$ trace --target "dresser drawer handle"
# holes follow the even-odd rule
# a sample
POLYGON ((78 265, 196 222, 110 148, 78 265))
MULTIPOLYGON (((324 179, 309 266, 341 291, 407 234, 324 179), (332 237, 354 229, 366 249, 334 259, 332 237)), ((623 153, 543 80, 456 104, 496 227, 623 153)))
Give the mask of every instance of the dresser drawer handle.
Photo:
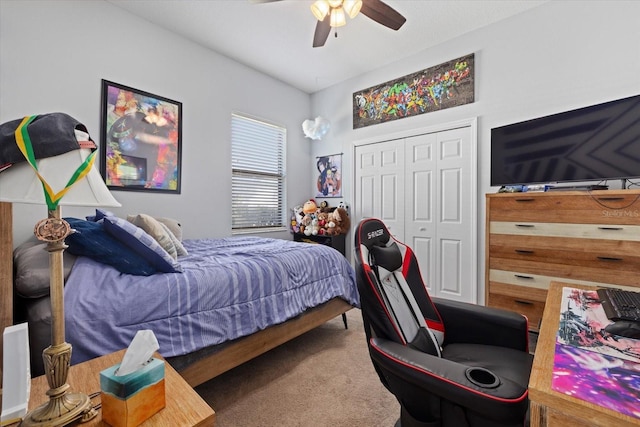
POLYGON ((625 198, 623 197, 599 197, 596 199, 604 201, 610 201, 625 200, 625 198))
POLYGON ((600 260, 605 261, 623 261, 623 258, 615 257, 598 256, 597 258, 600 260))
POLYGON ((533 305, 534 303, 529 301, 519 300, 514 300, 515 303, 525 305, 533 305))
POLYGON ((532 202, 536 199, 532 198, 515 198, 516 202, 532 202))
POLYGON ((523 275, 517 274, 513 275, 517 278, 522 279, 533 280, 534 278, 535 277, 523 275))
POLYGON ((617 231, 622 230, 625 228, 623 227, 613 227, 603 226, 599 226, 598 229, 602 230, 606 230, 617 231))
POLYGON ((527 228, 531 228, 536 227, 532 224, 515 224, 516 227, 527 228))
POLYGON ((533 250, 515 249, 515 252, 519 254, 534 254, 534 252, 533 250))

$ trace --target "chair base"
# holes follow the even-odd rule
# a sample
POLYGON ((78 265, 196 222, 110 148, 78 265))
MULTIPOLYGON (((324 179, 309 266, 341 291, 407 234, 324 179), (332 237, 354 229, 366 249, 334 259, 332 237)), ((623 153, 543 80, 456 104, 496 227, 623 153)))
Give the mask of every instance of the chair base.
POLYGON ((440 421, 425 422, 419 421, 414 418, 401 406, 401 415, 397 422, 395 423, 394 427, 438 427, 442 426, 440 421))

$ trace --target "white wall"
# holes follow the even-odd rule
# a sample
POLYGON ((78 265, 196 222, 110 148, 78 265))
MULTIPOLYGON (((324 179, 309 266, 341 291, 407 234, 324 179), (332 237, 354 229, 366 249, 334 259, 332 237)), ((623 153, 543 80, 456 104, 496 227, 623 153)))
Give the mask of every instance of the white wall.
MULTIPOLYGON (((310 143, 302 134, 300 123, 311 116, 309 95, 155 26, 103 1, 15 1, 1 0, 0 5, 0 123, 30 115, 60 111, 68 113, 86 125, 95 141, 100 143, 100 101, 101 79, 109 80, 172 99, 183 103, 182 193, 178 195, 114 191, 114 195, 123 207, 112 210, 119 216, 140 212, 177 218, 183 223, 184 235, 188 238, 229 236, 231 231, 230 188, 231 182, 230 149, 230 114, 234 111, 243 112, 285 126, 288 130, 287 173, 290 177, 287 196, 290 206, 306 199, 312 187, 312 178, 309 174, 310 143)), ((46 207, 14 204, 14 244, 18 244, 30 236, 36 222, 46 216, 46 207)), ((83 216, 91 212, 86 209, 62 208, 63 216, 83 216)), ((288 231, 271 235, 290 239, 288 231)))
POLYGON ((564 1, 554 0, 539 7, 493 25, 472 32, 394 64, 377 69, 366 74, 312 95, 312 116, 321 115, 331 120, 332 128, 322 142, 313 145, 313 156, 341 151, 349 155, 344 160, 344 196, 349 203, 353 198, 353 171, 352 146, 355 141, 370 140, 414 128, 422 128, 478 116, 478 251, 480 259, 479 280, 479 295, 483 296, 484 276, 485 193, 497 191, 490 187, 490 130, 494 127, 628 96, 640 94, 640 1, 564 1), (352 93, 441 63, 475 52, 475 73, 476 103, 354 130, 352 126, 352 93))

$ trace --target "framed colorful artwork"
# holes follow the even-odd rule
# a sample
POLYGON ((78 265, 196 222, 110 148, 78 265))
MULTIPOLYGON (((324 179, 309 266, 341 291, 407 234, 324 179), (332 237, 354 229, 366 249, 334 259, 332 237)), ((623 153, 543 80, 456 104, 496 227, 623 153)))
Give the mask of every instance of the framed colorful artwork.
POLYGON ((115 190, 159 192, 179 194, 181 189, 182 104, 183 103, 109 81, 102 80, 101 131, 102 140, 101 149, 101 173, 108 187, 115 190))
POLYGON ((474 54, 470 54, 363 90, 353 94, 353 129, 354 129, 458 106, 474 102, 474 77, 475 71, 474 54))
POLYGON ((318 177, 316 181, 316 197, 325 197, 329 198, 336 197, 342 197, 341 185, 342 183, 342 154, 336 154, 324 156, 316 157, 316 165, 318 172, 318 177))

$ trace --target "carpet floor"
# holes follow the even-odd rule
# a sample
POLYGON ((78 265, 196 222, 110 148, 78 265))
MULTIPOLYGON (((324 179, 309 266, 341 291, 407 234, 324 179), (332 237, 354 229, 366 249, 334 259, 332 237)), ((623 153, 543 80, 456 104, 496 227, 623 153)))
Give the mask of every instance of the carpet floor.
POLYGON ((317 328, 197 387, 196 391, 216 411, 216 427, 316 427, 393 426, 399 416, 400 408, 394 396, 382 386, 369 358, 361 315, 359 309, 352 309, 347 314, 349 328, 345 330, 340 316, 317 328))
MULTIPOLYGON (((361 315, 359 309, 352 309, 347 314, 349 328, 345 330, 340 316, 315 329, 197 387, 196 391, 216 412, 216 427, 392 427, 399 416, 400 408, 394 396, 382 386, 369 358, 361 315)), ((531 333, 530 338, 530 350, 534 352, 538 334, 531 333)))

